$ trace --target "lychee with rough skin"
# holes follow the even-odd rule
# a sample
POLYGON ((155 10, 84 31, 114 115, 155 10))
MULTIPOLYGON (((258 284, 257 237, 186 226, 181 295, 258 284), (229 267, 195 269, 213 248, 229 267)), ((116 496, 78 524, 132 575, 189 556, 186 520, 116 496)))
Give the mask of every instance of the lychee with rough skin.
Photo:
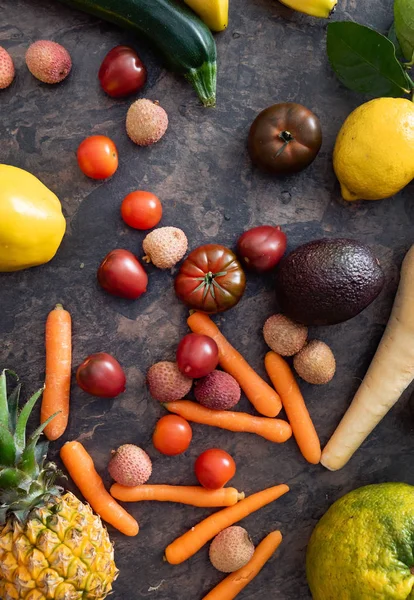
POLYGON ((115 451, 108 465, 108 471, 112 478, 119 484, 130 487, 145 484, 151 476, 152 470, 152 463, 150 458, 146 452, 138 446, 131 444, 124 444, 115 451))
POLYGON ((251 559, 255 551, 255 547, 246 530, 239 526, 231 526, 220 532, 214 539, 210 546, 209 555, 212 565, 218 570, 224 573, 231 573, 236 571, 245 566, 251 559))
POLYGON ((173 267, 182 259, 186 252, 188 247, 188 241, 185 234, 181 229, 174 227, 162 227, 154 230, 147 235, 143 242, 143 249, 146 254, 142 259, 148 263, 152 262, 157 267, 161 269, 168 269, 173 267))
POLYGON ((10 86, 14 78, 15 74, 15 70, 13 61, 10 55, 4 48, 0 46, 0 89, 5 89, 10 86))
POLYGON ((151 366, 147 374, 147 382, 151 396, 160 402, 168 402, 177 400, 181 400, 184 396, 190 392, 192 386, 193 380, 185 376, 180 372, 176 363, 168 361, 161 361, 151 366))
POLYGON ((129 138, 136 144, 140 146, 149 146, 157 142, 162 138, 166 131, 168 126, 168 116, 165 110, 156 102, 146 99, 139 99, 132 104, 128 110, 126 120, 126 128, 129 138))
POLYGON ((311 340, 294 358, 293 362, 295 370, 302 379, 311 384, 322 385, 327 383, 332 380, 336 370, 336 361, 333 352, 327 344, 319 340, 311 340))
POLYGON ((215 370, 209 374, 196 382, 194 393, 197 400, 200 404, 210 409, 217 410, 228 410, 232 408, 239 402, 241 395, 241 389, 237 381, 229 374, 223 371, 215 370))
POLYGON ((268 318, 263 328, 263 333, 265 341, 270 348, 275 352, 283 356, 292 356, 299 352, 305 346, 308 334, 308 328, 301 324, 295 322, 282 314, 275 314, 268 318))
POLYGON ((55 84, 60 82, 65 79, 71 70, 72 64, 71 58, 67 50, 62 46, 55 42, 47 40, 40 40, 30 45, 26 53, 26 63, 29 70, 33 76, 44 83, 55 84))

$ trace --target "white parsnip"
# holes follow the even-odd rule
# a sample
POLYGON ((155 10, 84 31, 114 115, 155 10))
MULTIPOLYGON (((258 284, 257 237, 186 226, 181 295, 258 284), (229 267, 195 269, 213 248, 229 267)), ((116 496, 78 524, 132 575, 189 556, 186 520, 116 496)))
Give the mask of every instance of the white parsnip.
POLYGON ((402 264, 400 281, 391 314, 385 331, 369 368, 349 408, 322 453, 321 464, 330 470, 338 470, 344 466, 376 426, 398 400, 404 391, 414 379, 414 246, 412 246, 406 255, 402 264))

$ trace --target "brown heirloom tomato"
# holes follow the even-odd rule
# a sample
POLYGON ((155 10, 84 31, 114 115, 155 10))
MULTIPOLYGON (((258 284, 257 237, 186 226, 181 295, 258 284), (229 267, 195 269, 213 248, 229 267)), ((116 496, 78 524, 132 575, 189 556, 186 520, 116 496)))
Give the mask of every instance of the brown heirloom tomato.
POLYGON ((250 129, 248 141, 248 147, 251 158, 254 164, 268 173, 280 175, 298 172, 310 165, 316 157, 322 144, 322 133, 319 119, 308 108, 296 103, 283 103, 273 105, 262 111, 255 119, 250 129))
POLYGON ((236 256, 229 248, 215 244, 207 244, 192 251, 182 265, 175 281, 175 290, 178 297, 186 304, 192 308, 210 314, 228 310, 237 304, 244 293, 246 282, 244 272, 236 256))

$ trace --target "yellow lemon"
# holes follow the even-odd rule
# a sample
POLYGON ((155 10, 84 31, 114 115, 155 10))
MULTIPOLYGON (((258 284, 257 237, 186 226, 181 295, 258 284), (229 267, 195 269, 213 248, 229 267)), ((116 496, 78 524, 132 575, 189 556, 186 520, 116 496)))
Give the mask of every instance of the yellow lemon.
POLYGON ((56 253, 65 232, 66 224, 59 199, 42 183, 33 175, 19 168, 8 165, 0 164, 0 272, 15 271, 39 265, 50 261, 56 253))
POLYGON ((342 196, 346 201, 383 199, 394 195, 407 185, 414 177, 414 105, 410 100, 399 98, 379 98, 364 104, 351 113, 343 125, 337 137, 333 158, 335 172, 341 185, 342 196))

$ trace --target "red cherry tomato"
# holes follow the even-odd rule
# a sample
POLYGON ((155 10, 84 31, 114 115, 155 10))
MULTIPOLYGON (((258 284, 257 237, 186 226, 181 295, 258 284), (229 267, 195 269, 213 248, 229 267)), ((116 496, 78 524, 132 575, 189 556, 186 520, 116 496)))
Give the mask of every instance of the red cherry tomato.
POLYGON ((181 417, 176 415, 166 415, 160 419, 156 425, 153 435, 153 443, 155 448, 163 454, 171 456, 177 455, 186 451, 190 444, 192 437, 192 431, 191 427, 187 421, 181 417))
POLYGON ((286 236, 279 227, 267 226, 259 226, 243 233, 239 239, 237 245, 237 252, 242 262, 248 267, 258 272, 264 272, 272 269, 279 263, 286 250, 287 240, 286 236))
POLYGON ((202 486, 208 489, 221 489, 229 480, 233 478, 236 472, 236 466, 232 457, 226 452, 220 449, 213 448, 206 451, 201 454, 196 461, 195 466, 195 472, 198 480, 202 486))
POLYGON ((121 206, 121 215, 126 224, 136 229, 143 230, 154 228, 160 222, 162 215, 162 206, 160 201, 157 196, 149 192, 143 191, 134 191, 127 195, 124 199, 121 206))
POLYGON ((200 378, 205 376, 212 372, 218 365, 219 355, 218 347, 215 341, 210 336, 192 333, 185 336, 180 342, 177 349, 176 358, 178 367, 181 372, 188 377, 193 378, 200 378))
POLYGON ((147 74, 146 68, 133 48, 126 46, 116 46, 106 55, 100 67, 98 75, 100 83, 104 91, 112 97, 125 97, 140 90, 146 84, 147 74))
POLYGON ((82 172, 90 178, 99 180, 111 177, 117 169, 118 165, 118 154, 117 149, 113 141, 108 137, 100 135, 87 137, 79 146, 77 153, 77 158, 79 166, 82 172))
POLYGON ((102 288, 114 295, 129 299, 136 299, 146 292, 148 282, 148 278, 144 269, 137 259, 131 252, 121 249, 114 249, 105 257, 98 270, 98 280, 102 288))
POLYGON ((94 396, 112 398, 125 391, 126 379, 123 369, 116 359, 109 354, 105 353, 97 353, 91 355, 83 361, 77 370, 76 377, 78 385, 86 392, 94 396))

